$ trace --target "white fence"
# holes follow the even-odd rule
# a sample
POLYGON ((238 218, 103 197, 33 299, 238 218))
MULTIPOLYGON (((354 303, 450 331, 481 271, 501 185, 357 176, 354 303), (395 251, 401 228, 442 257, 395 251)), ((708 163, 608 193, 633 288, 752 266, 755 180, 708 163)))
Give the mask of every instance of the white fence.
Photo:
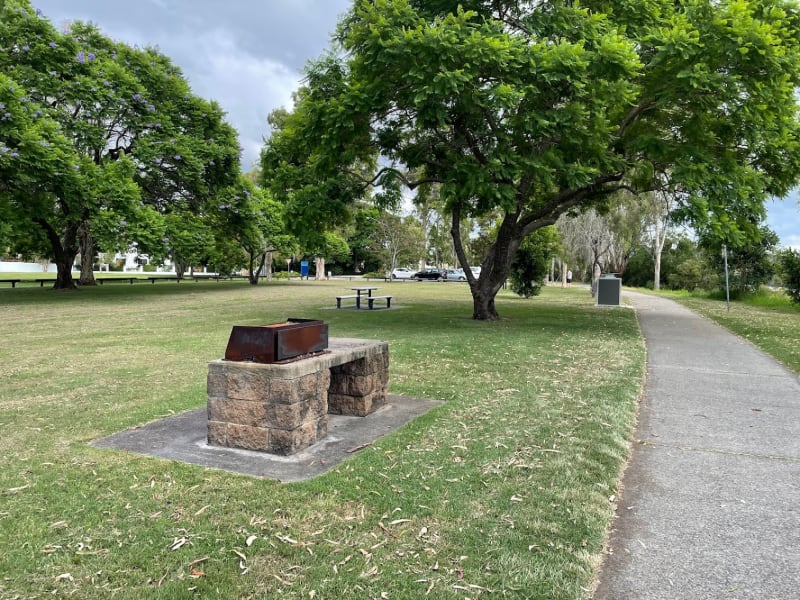
POLYGON ((53 273, 57 273, 57 267, 53 262, 46 265, 44 263, 32 262, 6 261, 0 261, 0 272, 6 273, 10 272, 41 273, 48 272, 53 273))

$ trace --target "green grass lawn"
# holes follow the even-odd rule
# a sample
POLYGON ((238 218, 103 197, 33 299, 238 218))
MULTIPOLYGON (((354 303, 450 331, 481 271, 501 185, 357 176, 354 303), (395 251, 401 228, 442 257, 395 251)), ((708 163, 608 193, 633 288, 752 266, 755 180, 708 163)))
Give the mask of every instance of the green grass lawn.
POLYGON ((346 282, 280 282, 250 286, 241 281, 105 286, 66 293, 32 287, 0 289, 0 430, 2 434, 0 496, 0 598, 393 598, 588 598, 602 557, 620 473, 627 457, 644 371, 644 348, 633 310, 595 308, 586 290, 551 288, 530 301, 502 291, 497 302, 503 321, 473 322, 471 299, 466 284, 380 283, 382 293, 393 294, 392 311, 335 310, 334 296, 345 292, 346 282), (206 404, 206 363, 223 355, 232 324, 268 324, 288 317, 320 318, 328 322, 331 336, 387 339, 391 352, 391 393, 445 400, 445 404, 357 453, 324 476, 304 483, 284 484, 86 445, 93 439, 206 404))

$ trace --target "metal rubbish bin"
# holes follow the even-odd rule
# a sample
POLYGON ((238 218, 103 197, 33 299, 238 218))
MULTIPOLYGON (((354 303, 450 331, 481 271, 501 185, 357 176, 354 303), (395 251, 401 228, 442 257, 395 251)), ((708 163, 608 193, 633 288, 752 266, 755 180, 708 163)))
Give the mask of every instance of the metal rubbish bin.
POLYGON ((597 297, 597 306, 619 306, 621 302, 621 279, 617 277, 614 273, 603 274, 598 280, 597 297))

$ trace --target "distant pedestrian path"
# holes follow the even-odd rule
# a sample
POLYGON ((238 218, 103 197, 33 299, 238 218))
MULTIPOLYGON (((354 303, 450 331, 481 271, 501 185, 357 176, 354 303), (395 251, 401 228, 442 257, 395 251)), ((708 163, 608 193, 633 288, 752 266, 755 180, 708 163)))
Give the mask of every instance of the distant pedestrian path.
POLYGON ((647 345, 647 384, 641 406, 632 460, 626 473, 611 537, 611 552, 604 566, 594 600, 717 600, 786 600, 800 598, 800 379, 751 344, 670 300, 626 291, 625 296, 635 305, 647 345))

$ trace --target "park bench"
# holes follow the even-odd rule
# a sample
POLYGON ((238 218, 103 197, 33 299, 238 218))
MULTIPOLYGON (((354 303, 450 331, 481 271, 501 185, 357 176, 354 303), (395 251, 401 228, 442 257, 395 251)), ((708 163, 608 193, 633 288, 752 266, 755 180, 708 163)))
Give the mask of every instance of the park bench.
POLYGON ((386 304, 386 308, 390 308, 392 296, 386 295, 381 296, 371 296, 367 298, 368 302, 368 308, 373 310, 373 305, 375 300, 385 300, 386 304))
POLYGON ((360 295, 344 295, 340 296, 336 296, 337 309, 342 307, 341 304, 342 300, 349 299, 355 299, 355 304, 356 308, 360 308, 360 295))
POLYGON ((0 279, 0 283, 10 283, 12 288, 15 288, 16 284, 21 282, 21 279, 0 279))
POLYGON ((175 276, 151 276, 146 279, 153 284, 157 281, 175 281, 179 282, 183 279, 175 276))
POLYGON ((96 277, 95 281, 101 285, 102 285, 106 282, 128 282, 132 285, 138 277, 96 277))
POLYGON ((213 279, 219 281, 221 277, 219 274, 195 274, 191 276, 194 281, 207 280, 213 279))

